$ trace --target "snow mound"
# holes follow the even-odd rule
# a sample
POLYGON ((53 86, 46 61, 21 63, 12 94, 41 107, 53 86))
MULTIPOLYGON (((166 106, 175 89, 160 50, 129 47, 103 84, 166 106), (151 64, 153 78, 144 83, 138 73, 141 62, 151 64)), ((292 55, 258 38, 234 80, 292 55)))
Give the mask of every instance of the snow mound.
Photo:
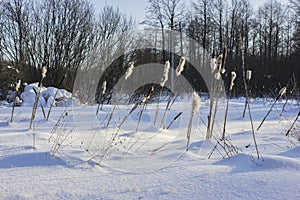
POLYGON ((296 159, 291 158, 282 156, 264 156, 263 159, 258 159, 249 155, 245 154, 238 154, 238 155, 219 161, 215 162, 214 165, 219 165, 232 166, 233 168, 231 172, 232 173, 240 173, 252 171, 272 170, 279 169, 291 169, 300 170, 300 162, 296 159))
POLYGON ((36 167, 60 165, 66 165, 66 164, 62 159, 50 156, 47 152, 38 152, 36 153, 26 153, 15 155, 6 156, 6 157, 0 159, 0 168, 9 169, 9 168, 22 167, 36 167))
POLYGON ((290 150, 279 154, 280 156, 284 156, 292 158, 300 158, 300 146, 299 146, 297 147, 296 147, 290 150))
MULTIPOLYGON (((69 92, 63 89, 58 89, 54 87, 46 87, 42 86, 40 92, 40 96, 38 104, 38 106, 50 107, 52 103, 55 106, 62 107, 74 105, 78 105, 78 101, 72 99, 72 93, 69 92)), ((34 103, 38 86, 38 83, 33 83, 25 86, 24 92, 21 94, 21 98, 23 101, 22 106, 28 107, 32 107, 34 103)))

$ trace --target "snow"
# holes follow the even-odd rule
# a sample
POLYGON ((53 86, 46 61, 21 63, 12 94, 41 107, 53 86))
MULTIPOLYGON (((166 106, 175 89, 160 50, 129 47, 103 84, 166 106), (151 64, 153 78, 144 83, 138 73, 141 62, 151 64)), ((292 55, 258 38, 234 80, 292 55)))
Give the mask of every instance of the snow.
MULTIPOLYGON (((66 106, 70 106, 73 104, 72 95, 71 93, 63 89, 58 89, 53 87, 49 87, 47 88, 43 86, 42 85, 40 92, 40 96, 38 104, 39 106, 50 107, 53 103, 53 101, 55 106, 59 106, 61 107, 66 106)), ((33 83, 25 86, 24 91, 21 95, 21 99, 23 100, 22 106, 27 107, 32 107, 34 103, 36 95, 35 91, 37 91, 38 85, 38 83, 33 83)))
MULTIPOLYGON (((29 125, 32 108, 30 103, 32 86, 27 86, 23 95, 23 103, 29 103, 15 108, 14 121, 10 124, 11 107, 0 106, 0 195, 1 199, 300 199, 300 148, 298 137, 300 125, 298 121, 288 137, 284 135, 299 112, 299 103, 295 100, 289 100, 282 115, 280 116, 284 101, 278 101, 259 131, 254 130, 261 159, 257 159, 248 113, 243 119, 244 98, 230 100, 229 105, 226 140, 236 148, 238 154, 233 153, 229 158, 223 149, 217 145, 216 139, 205 141, 207 115, 209 107, 209 99, 202 98, 200 109, 195 115, 192 129, 190 151, 185 153, 187 126, 191 108, 191 98, 187 96, 174 103, 167 115, 166 126, 182 110, 183 114, 172 125, 167 131, 152 126, 156 105, 155 103, 148 105, 141 118, 138 132, 136 132, 137 121, 139 117, 139 108, 132 113, 119 131, 111 144, 110 140, 118 130, 117 126, 129 112, 133 105, 117 105, 112 121, 108 129, 105 128, 109 113, 113 109, 113 105, 105 105, 96 118, 97 106, 85 106, 53 107, 49 121, 46 122, 39 107, 37 111, 33 129, 29 130, 29 125)), ((255 129, 257 127, 271 106, 274 100, 270 99, 251 99, 250 104, 255 129)), ((225 102, 221 100, 214 132, 216 138, 220 138, 223 128, 224 109, 225 102)), ((40 103, 46 105, 45 111, 48 111, 47 105, 56 92, 55 88, 48 87, 42 89, 41 97, 46 101, 40 103)), ((71 100, 71 94, 61 90, 59 96, 71 100)), ((162 102, 160 106, 159 123, 166 103, 162 102)))

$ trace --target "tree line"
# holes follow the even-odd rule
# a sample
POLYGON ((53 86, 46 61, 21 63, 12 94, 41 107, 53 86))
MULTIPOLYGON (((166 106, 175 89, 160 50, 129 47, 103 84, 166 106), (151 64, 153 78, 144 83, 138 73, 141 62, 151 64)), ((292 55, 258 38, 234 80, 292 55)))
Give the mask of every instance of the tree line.
MULTIPOLYGON (((223 78, 228 84, 230 77, 230 71, 236 71, 238 75, 236 91, 239 95, 243 91, 241 62, 242 63, 241 47, 244 49, 245 68, 253 71, 253 79, 250 85, 255 95, 260 96, 273 93, 279 91, 282 86, 290 85, 291 90, 296 83, 299 87, 300 73, 300 9, 300 0, 290 0, 286 5, 276 0, 269 0, 262 6, 255 9, 249 0, 195 0, 190 4, 183 0, 148 0, 149 4, 146 10, 147 14, 144 23, 151 26, 156 26, 162 30, 169 29, 184 33, 199 43, 201 48, 194 46, 189 46, 190 51, 185 54, 191 59, 198 59, 197 56, 202 56, 201 50, 205 49, 211 56, 216 57, 224 52, 226 47, 226 68, 227 72, 223 78)), ((163 41, 165 36, 162 31, 161 37, 163 41)))
MULTIPOLYGON (((226 50, 226 72, 222 79, 229 79, 230 72, 234 70, 241 77, 241 48, 244 47, 245 67, 253 71, 253 82, 251 86, 258 96, 275 91, 288 84, 293 85, 300 79, 300 71, 299 67, 300 59, 300 0, 290 0, 288 4, 283 4, 276 0, 269 0, 261 7, 254 9, 249 0, 195 0, 189 3, 183 0, 148 0, 148 5, 145 9, 146 13, 145 19, 142 23, 145 29, 153 29, 152 34, 135 37, 133 41, 129 41, 131 32, 137 25, 132 17, 121 13, 118 8, 107 6, 97 13, 89 0, 46 0, 42 1, 28 0, 1 0, 0 7, 0 88, 8 90, 19 76, 24 82, 36 82, 40 77, 40 70, 45 65, 48 69, 47 76, 44 81, 45 85, 60 87, 72 91, 76 71, 92 60, 85 59, 91 55, 97 55, 91 65, 101 68, 107 62, 116 55, 124 53, 127 57, 120 58, 115 67, 110 68, 110 73, 106 75, 108 80, 112 80, 127 68, 128 62, 134 60, 138 62, 142 59, 164 63, 166 60, 170 60, 173 68, 180 56, 172 54, 174 49, 191 60, 200 60, 204 50, 212 57, 216 57, 226 50), (134 43, 146 43, 151 40, 164 51, 138 50, 130 54, 126 54, 126 48, 134 43), (183 33, 197 43, 181 41, 183 33), (166 34, 168 30, 173 30, 180 34, 174 36, 166 34), (17 69, 20 73, 12 72, 13 68, 17 69), (103 47, 111 52, 102 52, 103 47), (7 68, 9 64, 12 68, 7 68)), ((236 93, 243 93, 242 84, 237 84, 236 93)), ((237 82, 242 82, 242 77, 237 82)))
MULTIPOLYGON (((93 6, 88 0, 45 0, 41 1, 31 0, 4 0, 0 2, 0 69, 1 73, 0 78, 0 88, 9 90, 18 77, 26 83, 37 82, 40 78, 40 72, 43 66, 48 68, 47 76, 44 81, 44 85, 59 87, 72 91, 75 76, 76 72, 86 61, 87 56, 93 51, 97 51, 97 47, 105 45, 110 45, 112 50, 111 55, 121 48, 114 46, 119 44, 111 44, 106 41, 112 42, 111 38, 133 28, 136 24, 131 17, 121 13, 118 8, 114 8, 111 6, 106 6, 97 14, 93 6)), ((97 63, 104 62, 105 58, 98 51, 97 63)))

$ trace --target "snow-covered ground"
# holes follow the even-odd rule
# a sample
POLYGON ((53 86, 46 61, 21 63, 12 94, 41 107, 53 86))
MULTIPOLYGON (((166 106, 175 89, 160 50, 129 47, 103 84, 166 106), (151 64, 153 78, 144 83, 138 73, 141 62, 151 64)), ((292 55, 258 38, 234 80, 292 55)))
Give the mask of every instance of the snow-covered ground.
MULTIPOLYGON (((299 112, 299 105, 297 101, 289 101, 280 117, 284 101, 278 102, 260 129, 256 131, 259 124, 273 103, 272 99, 252 99, 250 104, 258 147, 260 159, 258 158, 253 139, 251 126, 248 111, 245 118, 242 117, 244 106, 244 99, 232 99, 229 104, 228 120, 226 128, 226 143, 232 146, 225 151, 222 147, 224 141, 219 140, 223 129, 225 101, 221 102, 214 128, 214 138, 206 142, 206 127, 209 104, 209 100, 202 97, 200 111, 194 116, 189 153, 185 151, 187 127, 191 110, 190 99, 182 99, 175 103, 167 114, 166 127, 181 110, 182 114, 167 130, 158 129, 166 103, 161 103, 157 126, 153 128, 153 123, 156 104, 147 105, 141 118, 138 131, 136 132, 137 123, 139 116, 139 108, 130 115, 119 131, 117 127, 129 112, 133 105, 117 105, 110 126, 106 128, 110 112, 115 106, 105 105, 96 118, 96 106, 54 107, 47 123, 40 108, 38 109, 33 128, 29 129, 32 107, 16 107, 13 123, 9 123, 12 108, 4 106, 0 107, 0 199, 300 199, 300 143, 297 138, 300 133, 300 125, 298 120, 288 137, 284 136, 299 112)), ((46 113, 49 108, 45 102, 46 113)))

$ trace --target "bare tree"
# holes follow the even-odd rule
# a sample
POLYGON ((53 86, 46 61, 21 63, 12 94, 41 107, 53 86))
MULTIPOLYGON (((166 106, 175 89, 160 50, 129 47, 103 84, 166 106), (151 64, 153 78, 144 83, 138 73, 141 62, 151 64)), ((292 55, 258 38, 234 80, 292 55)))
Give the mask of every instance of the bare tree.
POLYGON ((0 50, 1 48, 6 59, 11 60, 19 67, 21 65, 25 63, 25 39, 28 32, 27 30, 28 14, 28 0, 14 0, 10 1, 3 1, 1 5, 1 13, 2 41, 0 44, 0 50))

